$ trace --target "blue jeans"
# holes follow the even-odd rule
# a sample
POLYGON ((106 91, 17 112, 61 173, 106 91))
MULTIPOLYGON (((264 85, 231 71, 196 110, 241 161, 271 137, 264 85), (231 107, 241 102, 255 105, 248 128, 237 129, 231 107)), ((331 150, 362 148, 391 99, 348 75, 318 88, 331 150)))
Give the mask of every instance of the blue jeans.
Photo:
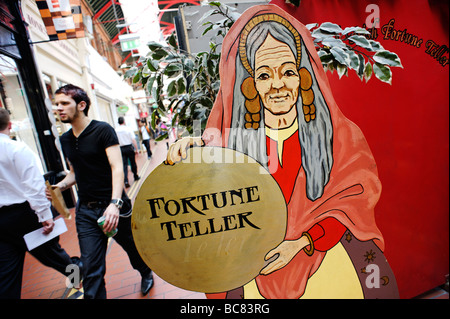
MULTIPOLYGON (((88 207, 88 205, 77 203, 76 224, 81 254, 81 260, 83 263, 83 286, 85 299, 106 299, 106 290, 104 277, 106 270, 106 255, 108 238, 99 227, 96 220, 103 215, 106 207, 88 207)), ((151 270, 145 263, 140 256, 135 245, 131 230, 131 217, 124 218, 119 217, 118 231, 114 239, 126 252, 133 268, 139 271, 142 277, 150 274, 151 270)))

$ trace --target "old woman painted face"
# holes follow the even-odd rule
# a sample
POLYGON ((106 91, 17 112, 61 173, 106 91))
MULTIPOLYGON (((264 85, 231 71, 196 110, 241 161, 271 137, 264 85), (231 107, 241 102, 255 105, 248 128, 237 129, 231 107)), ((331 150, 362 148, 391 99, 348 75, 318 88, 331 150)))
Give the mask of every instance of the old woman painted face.
POLYGON ((296 68, 296 60, 294 55, 288 45, 275 39, 269 34, 261 47, 256 51, 255 60, 255 86, 260 96, 265 108, 275 115, 280 115, 289 112, 296 103, 299 95, 299 89, 300 81, 299 74, 296 68))

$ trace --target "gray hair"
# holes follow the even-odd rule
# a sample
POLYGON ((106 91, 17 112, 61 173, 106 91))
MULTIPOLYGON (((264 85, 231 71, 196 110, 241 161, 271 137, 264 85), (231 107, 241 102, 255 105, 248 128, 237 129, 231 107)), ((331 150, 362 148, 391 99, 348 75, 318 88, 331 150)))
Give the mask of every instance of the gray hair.
MULTIPOLYGON (((306 122, 303 115, 302 102, 300 94, 296 104, 297 110, 298 131, 302 154, 302 163, 306 176, 306 194, 309 199, 314 201, 322 196, 325 185, 328 183, 333 161, 332 147, 333 131, 331 118, 329 110, 313 72, 308 51, 301 39, 301 66, 307 69, 311 75, 313 83, 312 87, 315 97, 314 104, 316 108, 316 119, 306 122)), ((240 88, 244 79, 250 76, 238 56, 236 60, 236 76, 235 80, 230 134, 229 135, 228 147, 244 153, 253 158, 266 168, 268 164, 264 118, 264 106, 261 107, 259 129, 244 129, 246 108, 244 104, 245 100, 240 88)), ((247 39, 246 54, 250 65, 254 71, 255 56, 256 52, 263 43, 269 33, 276 39, 287 44, 297 59, 296 46, 294 37, 290 31, 280 23, 272 21, 258 24, 249 34, 247 39)))

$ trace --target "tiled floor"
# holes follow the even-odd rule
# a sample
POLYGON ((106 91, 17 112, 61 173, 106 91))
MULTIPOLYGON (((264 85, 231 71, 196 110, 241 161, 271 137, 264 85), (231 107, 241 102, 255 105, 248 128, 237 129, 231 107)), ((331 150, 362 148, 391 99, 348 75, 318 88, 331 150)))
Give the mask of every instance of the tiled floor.
MULTIPOLYGON (((143 297, 140 291, 140 274, 132 268, 125 252, 114 240, 110 240, 106 260, 107 269, 105 277, 108 299, 205 299, 205 294, 181 289, 166 282, 154 273, 154 285, 148 295, 143 297)), ((82 290, 70 289, 66 288, 66 277, 56 271, 41 264, 30 254, 26 254, 23 278, 22 293, 22 299, 82 299, 82 290)), ((151 161, 147 160, 146 152, 137 156, 137 163, 141 179, 127 190, 130 198, 134 199, 141 184, 152 170, 165 159, 167 151, 165 142, 151 143, 153 155, 151 161)), ((79 256, 79 251, 74 218, 66 221, 68 231, 60 236, 60 245, 72 256, 79 256)), ((416 297, 420 299, 449 299, 449 293, 440 286, 416 297)), ((129 176, 130 182, 134 180, 130 171, 129 176)), ((72 217, 74 213, 72 208, 72 217)))

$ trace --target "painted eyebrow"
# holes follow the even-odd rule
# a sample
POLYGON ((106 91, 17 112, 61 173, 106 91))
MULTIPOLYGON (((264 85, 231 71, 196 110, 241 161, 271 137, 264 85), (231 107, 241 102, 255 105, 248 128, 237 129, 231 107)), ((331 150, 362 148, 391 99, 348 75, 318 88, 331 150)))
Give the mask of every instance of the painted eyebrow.
POLYGON ((259 67, 255 70, 255 72, 262 68, 269 68, 269 69, 271 68, 267 65, 263 65, 259 67))
POLYGON ((293 67, 298 75, 298 71, 297 68, 296 63, 289 61, 287 62, 281 63, 283 64, 279 67, 281 68, 289 64, 288 68, 289 67, 293 67))
POLYGON ((287 61, 285 62, 284 62, 280 65, 291 64, 295 65, 295 63, 291 61, 287 61))
MULTIPOLYGON (((288 61, 286 62, 284 62, 280 65, 283 66, 287 64, 291 64, 295 66, 296 64, 294 62, 288 61)), ((259 67, 254 71, 257 71, 262 68, 269 68, 270 70, 270 67, 266 65, 263 65, 259 67)))

